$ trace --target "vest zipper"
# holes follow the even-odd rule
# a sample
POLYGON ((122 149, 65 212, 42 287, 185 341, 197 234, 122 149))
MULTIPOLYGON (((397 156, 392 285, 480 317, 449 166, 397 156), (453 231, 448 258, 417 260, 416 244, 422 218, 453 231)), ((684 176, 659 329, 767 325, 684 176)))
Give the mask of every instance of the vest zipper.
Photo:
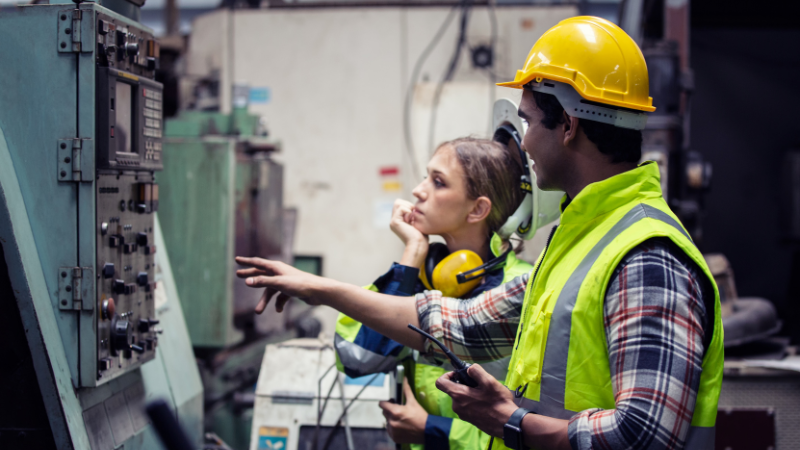
MULTIPOLYGON (((530 284, 532 289, 533 289, 538 272, 542 265, 546 257, 547 251, 554 235, 559 225, 555 225, 552 229, 548 237, 543 253, 542 257, 533 274, 532 279, 530 284)), ((526 314, 520 327, 519 328, 517 339, 517 345, 515 346, 515 350, 518 349, 521 340, 520 337, 524 327, 526 326, 529 311, 530 310, 526 309, 526 314)))

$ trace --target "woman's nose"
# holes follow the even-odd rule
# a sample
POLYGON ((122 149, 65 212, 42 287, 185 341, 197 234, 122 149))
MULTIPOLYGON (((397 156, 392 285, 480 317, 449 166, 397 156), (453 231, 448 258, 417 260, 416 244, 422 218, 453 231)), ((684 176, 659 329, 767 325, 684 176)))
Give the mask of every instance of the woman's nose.
POLYGON ((423 182, 416 186, 412 192, 412 195, 421 201, 425 200, 426 196, 423 186, 424 186, 425 181, 423 181, 423 182))

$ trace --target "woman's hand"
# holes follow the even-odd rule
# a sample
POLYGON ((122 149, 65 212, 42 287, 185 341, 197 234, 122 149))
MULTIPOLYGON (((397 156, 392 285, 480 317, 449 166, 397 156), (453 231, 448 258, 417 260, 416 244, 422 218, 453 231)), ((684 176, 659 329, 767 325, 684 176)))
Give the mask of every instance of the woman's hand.
POLYGON ((390 225, 390 229, 402 240, 406 247, 400 262, 400 264, 412 267, 420 268, 428 251, 428 237, 422 233, 413 226, 413 204, 405 200, 397 199, 394 204, 390 225))
POLYGON ((401 444, 424 444, 425 440, 425 426, 428 418, 428 414, 417 401, 408 383, 407 379, 403 380, 403 389, 406 400, 406 405, 400 405, 386 401, 378 402, 387 421, 387 432, 394 442, 401 444))
POLYGON ((276 311, 281 313, 286 302, 292 297, 298 298, 311 305, 321 304, 317 298, 318 294, 327 290, 326 285, 330 280, 307 273, 281 262, 257 258, 236 257, 236 262, 246 268, 237 270, 237 277, 246 279, 246 284, 252 288, 265 287, 265 291, 255 309, 256 314, 261 314, 273 296, 279 293, 276 303, 276 311))

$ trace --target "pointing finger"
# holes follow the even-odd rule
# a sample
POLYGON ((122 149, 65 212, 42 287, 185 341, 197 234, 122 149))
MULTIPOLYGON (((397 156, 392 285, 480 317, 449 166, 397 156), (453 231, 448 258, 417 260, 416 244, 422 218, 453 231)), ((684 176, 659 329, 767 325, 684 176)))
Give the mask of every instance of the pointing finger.
POLYGON ((258 303, 255 308, 256 314, 260 314, 264 311, 274 293, 273 291, 272 293, 270 288, 264 289, 264 291, 258 303))
POLYGON ((283 312, 284 306, 291 298, 291 297, 284 293, 280 293, 277 298, 276 301, 276 311, 280 313, 281 312, 283 312))

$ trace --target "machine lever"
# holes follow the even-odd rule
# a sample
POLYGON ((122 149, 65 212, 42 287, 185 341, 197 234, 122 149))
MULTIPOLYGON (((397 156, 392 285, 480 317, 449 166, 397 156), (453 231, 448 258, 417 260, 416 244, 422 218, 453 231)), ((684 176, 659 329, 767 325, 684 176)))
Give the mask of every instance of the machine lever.
POLYGON ((140 354, 144 353, 145 351, 145 349, 139 345, 131 344, 130 347, 130 349, 140 354))

